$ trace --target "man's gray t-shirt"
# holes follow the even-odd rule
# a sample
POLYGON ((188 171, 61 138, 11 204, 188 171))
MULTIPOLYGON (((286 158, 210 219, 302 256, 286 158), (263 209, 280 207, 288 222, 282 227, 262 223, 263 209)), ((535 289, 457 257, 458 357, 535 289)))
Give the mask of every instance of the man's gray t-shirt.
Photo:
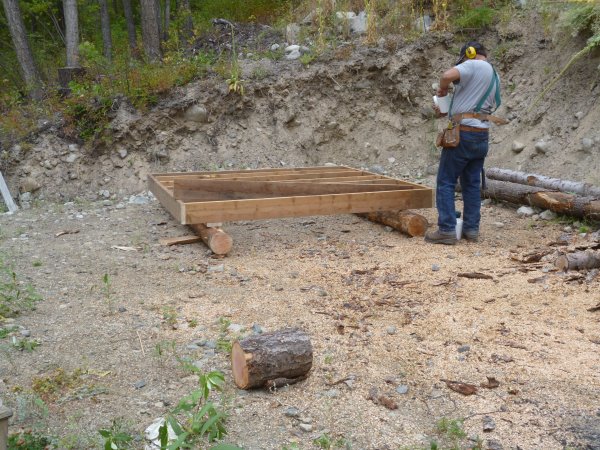
MULTIPOLYGON (((454 115, 463 112, 474 112, 475 108, 488 89, 493 78, 493 68, 487 61, 473 59, 475 60, 468 60, 454 67, 460 72, 460 82, 455 84, 453 101, 450 113, 454 115)), ((496 86, 494 86, 490 92, 481 109, 480 113, 491 113, 495 107, 495 98, 496 86)), ((465 125, 481 128, 489 128, 489 122, 483 122, 477 119, 464 119, 460 122, 465 125)))

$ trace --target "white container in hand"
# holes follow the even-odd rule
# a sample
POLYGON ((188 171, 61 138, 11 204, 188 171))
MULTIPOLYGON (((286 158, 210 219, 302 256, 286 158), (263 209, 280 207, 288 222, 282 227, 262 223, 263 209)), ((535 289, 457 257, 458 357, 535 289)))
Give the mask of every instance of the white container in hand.
POLYGON ((439 109, 442 114, 448 113, 450 106, 452 97, 451 95, 447 95, 442 97, 434 96, 433 97, 433 101, 434 103, 439 109))

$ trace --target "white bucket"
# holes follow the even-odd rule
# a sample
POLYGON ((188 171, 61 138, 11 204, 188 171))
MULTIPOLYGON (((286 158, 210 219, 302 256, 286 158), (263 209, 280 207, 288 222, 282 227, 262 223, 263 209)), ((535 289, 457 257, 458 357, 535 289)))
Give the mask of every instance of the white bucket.
POLYGON ((456 229, 455 227, 456 232, 456 236, 457 240, 460 240, 462 236, 463 220, 459 218, 457 218, 456 221, 456 229))
POLYGON ((448 113, 450 106, 452 97, 451 95, 447 95, 442 97, 434 96, 433 97, 433 102, 439 109, 442 114, 448 113))

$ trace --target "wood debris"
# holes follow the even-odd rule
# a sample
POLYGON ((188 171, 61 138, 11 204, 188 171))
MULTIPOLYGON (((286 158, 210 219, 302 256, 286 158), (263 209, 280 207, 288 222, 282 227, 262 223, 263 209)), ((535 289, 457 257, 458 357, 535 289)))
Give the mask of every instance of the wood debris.
POLYGON ((480 386, 487 389, 494 389, 500 386, 500 382, 494 377, 489 377, 489 376, 485 378, 487 378, 487 382, 481 383, 480 386))
POLYGON ((474 279, 494 279, 493 276, 479 272, 464 272, 466 273, 461 273, 457 274, 458 277, 474 279))
POLYGON ((463 395, 467 396, 476 394, 478 391, 478 387, 472 384, 449 380, 441 379, 441 381, 445 382, 448 388, 463 395))
POLYGON ((55 237, 59 237, 64 235, 73 234, 77 234, 81 231, 77 229, 78 230, 63 230, 55 234, 55 237))

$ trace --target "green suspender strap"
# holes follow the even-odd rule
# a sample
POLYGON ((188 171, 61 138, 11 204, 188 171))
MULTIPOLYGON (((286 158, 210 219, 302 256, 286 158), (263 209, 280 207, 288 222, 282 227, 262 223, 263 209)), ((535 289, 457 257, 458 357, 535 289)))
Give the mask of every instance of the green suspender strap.
POLYGON ((496 87, 495 94, 495 100, 496 110, 501 104, 501 99, 499 78, 494 68, 492 66, 493 74, 492 79, 488 88, 483 96, 478 103, 474 111, 477 113, 480 111, 485 101, 488 98, 495 84, 496 87))

